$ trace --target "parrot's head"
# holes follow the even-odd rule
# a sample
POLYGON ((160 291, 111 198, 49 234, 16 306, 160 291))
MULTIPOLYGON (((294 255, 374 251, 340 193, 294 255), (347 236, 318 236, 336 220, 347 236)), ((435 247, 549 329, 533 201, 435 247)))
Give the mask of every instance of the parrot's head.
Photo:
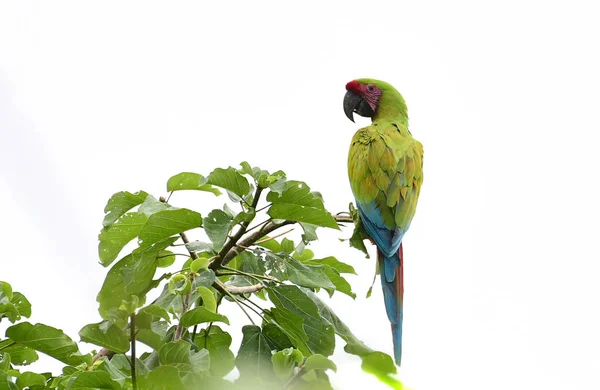
POLYGON ((346 84, 346 92, 343 103, 344 112, 349 119, 354 122, 353 113, 356 113, 361 116, 373 118, 384 112, 391 115, 400 115, 407 118, 406 105, 401 95, 394 87, 387 83, 379 80, 365 78, 353 80, 346 84))

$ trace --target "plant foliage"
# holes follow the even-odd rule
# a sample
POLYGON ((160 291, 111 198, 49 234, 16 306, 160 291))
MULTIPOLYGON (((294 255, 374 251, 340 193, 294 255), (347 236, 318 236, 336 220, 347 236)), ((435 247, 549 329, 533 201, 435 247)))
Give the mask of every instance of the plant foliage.
MULTIPOLYGON (((394 388, 402 386, 394 377, 396 369, 390 356, 370 348, 357 338, 316 292, 323 289, 331 296, 337 292, 356 298, 344 274, 355 274, 354 268, 332 256, 317 258, 307 246, 317 238, 317 228, 338 229, 341 222, 357 223, 356 216, 334 216, 325 207, 322 197, 304 182, 288 180, 282 171, 271 173, 243 162, 240 168, 217 168, 207 176, 183 171, 167 181, 167 192, 200 191, 218 196, 226 192, 231 200, 220 209, 198 211, 179 207, 164 198, 157 199, 145 192, 118 192, 108 200, 99 238, 98 254, 101 265, 109 268, 97 298, 101 322, 84 325, 79 334, 81 341, 97 346, 98 351, 82 354, 78 344, 60 330, 44 324, 32 324, 22 319, 31 315, 31 305, 22 294, 12 291, 10 284, 0 281, 0 321, 12 322, 0 344, 0 389, 331 389, 329 375, 338 369, 331 359, 338 335, 345 343, 344 351, 362 358, 362 369, 394 388), (40 352, 65 363, 60 375, 27 371, 25 367, 38 359, 40 352), (232 324, 220 311, 222 305, 236 305, 247 314, 248 324, 232 324), (304 233, 298 244, 284 236, 293 225, 301 227, 304 233), (226 329, 242 333, 242 345, 232 345, 232 337, 226 329), (151 352, 136 355, 135 346, 145 344, 151 352), (123 250, 131 241, 136 244, 130 251, 123 250), (190 241, 188 235, 208 238, 190 241), (158 296, 150 302, 147 295, 158 296)), ((349 242, 366 253, 359 228, 349 242)))

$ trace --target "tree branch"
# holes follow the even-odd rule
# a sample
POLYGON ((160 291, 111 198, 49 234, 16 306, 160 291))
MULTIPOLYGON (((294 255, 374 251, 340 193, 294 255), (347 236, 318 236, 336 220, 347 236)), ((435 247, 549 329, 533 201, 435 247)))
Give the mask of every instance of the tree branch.
MULTIPOLYGON (((225 244, 217 256, 217 257, 208 267, 214 271, 219 269, 223 264, 226 258, 229 253, 235 246, 240 239, 245 233, 251 221, 245 221, 241 223, 239 228, 235 235, 230 238, 225 244)), ((253 201, 249 208, 256 209, 258 202, 263 188, 257 186, 253 201)))
POLYGON ((248 293, 252 293, 257 292, 265 288, 264 284, 259 283, 258 284, 247 286, 240 286, 226 285, 225 283, 224 287, 229 293, 233 294, 240 295, 248 293))
MULTIPOLYGON (((265 236, 271 232, 283 226, 284 226, 296 223, 295 221, 284 221, 284 222, 277 224, 270 222, 266 224, 263 228, 255 232, 243 239, 239 241, 239 245, 244 247, 248 247, 252 245, 261 238, 265 236)), ((230 249, 224 256, 221 260, 219 266, 228 264, 232 259, 245 249, 237 246, 230 249)))

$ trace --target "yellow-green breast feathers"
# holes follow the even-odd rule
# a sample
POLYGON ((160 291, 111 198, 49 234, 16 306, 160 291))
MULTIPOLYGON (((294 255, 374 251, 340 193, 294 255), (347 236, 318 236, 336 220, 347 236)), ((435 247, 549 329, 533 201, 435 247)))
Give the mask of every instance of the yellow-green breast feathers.
POLYGON ((358 130, 352 140, 348 159, 349 175, 352 190, 358 203, 365 205, 375 201, 379 209, 386 228, 392 230, 397 227, 407 229, 415 213, 417 201, 423 179, 422 171, 423 149, 421 143, 414 139, 406 127, 406 123, 396 123, 386 120, 376 120, 369 126, 358 130))

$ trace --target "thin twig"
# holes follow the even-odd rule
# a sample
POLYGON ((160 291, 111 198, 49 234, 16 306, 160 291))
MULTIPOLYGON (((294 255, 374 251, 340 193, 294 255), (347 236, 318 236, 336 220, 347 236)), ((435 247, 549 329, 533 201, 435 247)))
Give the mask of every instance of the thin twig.
POLYGON ((157 258, 165 258, 171 256, 179 256, 192 257, 188 254, 170 253, 171 254, 160 255, 162 256, 157 256, 157 258))
POLYGON ((265 238, 255 242, 254 245, 258 245, 264 243, 289 233, 293 231, 295 229, 293 228, 284 232, 276 234, 276 235, 268 237, 265 237, 265 238))
POLYGON ((256 229, 266 224, 272 220, 270 218, 252 227, 247 229, 246 233, 247 233, 256 229))
MULTIPOLYGON (((189 307, 189 302, 192 292, 185 295, 182 300, 182 311, 181 316, 183 316, 187 311, 189 307)), ((174 341, 178 341, 181 339, 183 332, 183 327, 180 320, 177 325, 174 337, 174 341)), ((183 231, 180 235, 182 241, 186 244, 190 242, 187 237, 183 231)), ((186 247, 189 253, 191 258, 195 260, 198 258, 197 254, 186 247)))
POLYGON ((251 273, 246 272, 232 268, 231 268, 224 266, 221 268, 228 271, 230 271, 230 273, 224 273, 220 271, 218 275, 240 275, 250 277, 256 279, 257 281, 266 280, 275 282, 279 283, 283 283, 282 282, 272 276, 262 275, 251 273))
POLYGON ((130 315, 130 329, 131 351, 131 358, 130 363, 131 367, 132 383, 133 390, 137 390, 136 366, 136 351, 135 328, 135 312, 130 315))

